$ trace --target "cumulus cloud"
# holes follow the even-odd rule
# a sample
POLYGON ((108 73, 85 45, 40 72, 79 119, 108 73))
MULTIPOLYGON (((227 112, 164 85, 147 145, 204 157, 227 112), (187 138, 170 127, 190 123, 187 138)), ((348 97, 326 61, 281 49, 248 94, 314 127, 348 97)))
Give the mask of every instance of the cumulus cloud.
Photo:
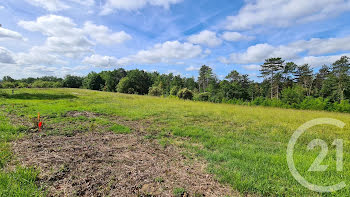
POLYGON ((5 39, 11 39, 24 40, 23 36, 20 33, 6 29, 2 27, 0 27, 0 40, 5 39))
POLYGON ((146 6, 148 5, 155 6, 159 6, 164 8, 167 9, 171 6, 169 5, 176 4, 182 2, 182 0, 130 0, 126 1, 120 0, 107 0, 105 4, 101 13, 102 15, 106 15, 111 13, 115 10, 125 10, 129 11, 141 9, 146 6))
POLYGON ((98 43, 105 44, 114 44, 121 43, 132 38, 132 37, 123 31, 115 33, 105 26, 101 25, 100 26, 96 25, 91 22, 86 22, 83 28, 80 28, 68 17, 53 15, 47 15, 39 17, 34 21, 19 21, 18 25, 30 31, 36 31, 40 32, 44 35, 48 36, 47 40, 43 46, 38 46, 42 52, 46 51, 49 53, 55 53, 63 55, 67 57, 75 58, 80 57, 88 53, 94 52, 91 47, 95 45, 87 36, 93 39, 98 43))
POLYGON ((249 0, 247 4, 242 8, 236 16, 231 16, 227 17, 226 26, 227 29, 234 30, 249 29, 257 25, 272 25, 280 27, 285 27, 297 23, 301 23, 319 20, 330 17, 336 16, 346 11, 350 10, 350 1, 348 0, 275 0, 274 1, 268 0, 249 0))
POLYGON ((109 67, 116 66, 118 63, 116 58, 115 57, 107 56, 96 55, 92 55, 92 56, 84 58, 83 63, 86 64, 98 67, 109 67))
POLYGON ((198 56, 203 52, 200 46, 189 43, 181 43, 178 41, 168 41, 161 44, 157 44, 152 48, 148 50, 140 50, 137 54, 122 58, 118 60, 118 65, 126 65, 134 63, 145 64, 163 63, 167 63, 172 62, 178 60, 184 60, 194 58, 198 56))
POLYGON ((308 56, 299 58, 295 60, 294 60, 296 64, 302 65, 303 64, 308 64, 312 67, 318 67, 324 65, 328 65, 332 64, 336 61, 340 59, 342 56, 346 56, 350 57, 350 53, 342 53, 344 54, 326 56, 308 56))
POLYGON ((224 40, 229 41, 236 41, 247 40, 251 40, 255 38, 251 36, 247 36, 242 34, 238 32, 224 32, 222 36, 221 36, 224 40))
POLYGON ((22 20, 18 22, 18 25, 22 27, 27 30, 34 32, 40 32, 45 35, 48 36, 55 36, 59 37, 68 36, 78 36, 82 35, 82 30, 76 27, 76 24, 68 17, 61 16, 55 15, 46 15, 37 18, 36 21, 24 21, 22 20))
POLYGON ((118 32, 114 33, 107 27, 102 25, 96 25, 89 21, 84 24, 84 32, 94 39, 99 43, 106 45, 117 44, 119 44, 131 39, 132 37, 128 34, 123 31, 118 32))
POLYGON ((342 51, 346 51, 350 50, 350 45, 345 43, 350 43, 350 36, 347 37, 341 38, 317 39, 312 39, 308 41, 302 40, 291 43, 287 45, 273 46, 265 43, 263 44, 259 44, 248 47, 246 51, 242 53, 232 53, 228 58, 220 57, 219 60, 224 63, 236 63, 245 64, 263 62, 265 59, 273 57, 281 57, 288 60, 291 59, 296 59, 300 58, 300 53, 305 53, 309 55, 319 55, 332 53, 342 51))
POLYGON ((16 64, 26 66, 31 65, 63 65, 67 64, 67 62, 61 59, 59 55, 53 54, 51 54, 44 50, 44 51, 39 47, 34 47, 30 49, 29 52, 23 53, 23 52, 15 54, 16 64))
POLYGON ((205 30, 198 34, 188 37, 188 41, 194 44, 198 44, 205 45, 210 47, 214 47, 218 46, 222 44, 222 40, 221 39, 217 37, 216 33, 211 31, 205 30))
POLYGON ((13 57, 13 53, 5 48, 1 47, 0 48, 0 63, 5 64, 15 64, 15 61, 13 57))
POLYGON ((197 67, 192 66, 188 67, 184 70, 189 71, 199 71, 200 69, 200 67, 197 67))

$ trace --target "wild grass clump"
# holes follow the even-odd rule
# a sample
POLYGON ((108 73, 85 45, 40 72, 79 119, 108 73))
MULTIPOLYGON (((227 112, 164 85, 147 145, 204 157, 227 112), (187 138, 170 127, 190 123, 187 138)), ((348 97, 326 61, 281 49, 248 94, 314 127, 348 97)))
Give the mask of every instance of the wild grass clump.
POLYGON ((131 132, 130 128, 127 127, 122 125, 116 124, 112 125, 114 126, 109 127, 109 130, 117 134, 127 134, 131 133, 131 132))

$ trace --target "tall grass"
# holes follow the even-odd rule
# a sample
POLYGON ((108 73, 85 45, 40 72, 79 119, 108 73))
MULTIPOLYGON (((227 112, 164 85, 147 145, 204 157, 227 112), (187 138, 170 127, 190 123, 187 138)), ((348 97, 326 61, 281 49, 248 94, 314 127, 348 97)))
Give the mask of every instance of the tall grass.
MULTIPOLYGON (((235 189, 243 193, 251 193, 268 196, 281 196, 322 195, 319 193, 313 192, 300 185, 293 177, 289 171, 286 158, 286 150, 288 142, 293 133, 299 126, 308 121, 317 118, 334 118, 345 122, 346 126, 342 129, 324 125, 315 127, 309 130, 298 140, 294 153, 295 164, 299 172, 310 182, 321 185, 333 185, 343 180, 350 185, 349 144, 350 130, 349 126, 350 120, 350 114, 318 111, 308 111, 255 106, 246 106, 187 101, 175 99, 101 92, 76 89, 49 89, 45 90, 29 89, 17 90, 16 94, 51 94, 53 99, 49 96, 44 99, 37 99, 33 95, 31 100, 14 97, 1 99, 0 103, 10 113, 12 108, 13 113, 34 118, 39 111, 42 115, 63 114, 68 111, 76 110, 94 112, 119 116, 135 120, 148 119, 151 124, 149 132, 162 140, 171 137, 170 141, 185 148, 208 162, 208 171, 216 175, 219 180, 229 184, 235 189), (324 172, 309 172, 308 169, 319 153, 319 148, 309 152, 306 148, 309 142, 315 138, 324 139, 328 144, 329 152, 322 164, 328 164, 329 168, 324 172), (335 171, 335 148, 330 145, 337 138, 344 139, 344 172, 335 171)), ((328 195, 336 195, 345 196, 349 194, 350 188, 348 187, 328 195)))

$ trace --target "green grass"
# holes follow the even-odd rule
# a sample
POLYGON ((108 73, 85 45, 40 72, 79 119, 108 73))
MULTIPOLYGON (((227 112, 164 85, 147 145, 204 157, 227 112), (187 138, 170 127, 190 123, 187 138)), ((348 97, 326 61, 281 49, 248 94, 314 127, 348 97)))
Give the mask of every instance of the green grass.
POLYGON ((127 134, 131 133, 131 132, 130 128, 126 127, 122 125, 116 124, 112 125, 114 126, 109 127, 109 130, 117 134, 127 134))
MULTIPOLYGON (((313 196, 321 194, 309 190, 300 185, 293 177, 289 171, 286 158, 286 150, 288 142, 293 133, 299 126, 308 121, 317 118, 334 118, 345 122, 346 126, 342 129, 329 126, 317 126, 304 133, 298 141, 294 153, 294 159, 298 170, 309 182, 321 185, 333 185, 343 180, 350 186, 350 151, 349 145, 350 129, 350 114, 325 112, 321 111, 308 111, 262 107, 255 107, 187 101, 175 99, 101 92, 77 89, 20 89, 15 91, 15 95, 7 96, 0 96, 0 105, 4 109, 3 117, 7 112, 30 118, 35 117, 38 113, 52 117, 48 122, 68 121, 69 120, 60 116, 68 111, 88 111, 103 114, 120 116, 132 120, 148 120, 151 124, 146 139, 157 139, 165 147, 170 143, 184 147, 195 156, 205 159, 208 163, 208 171, 216 175, 217 179, 222 182, 230 184, 233 188, 243 193, 250 193, 268 196, 313 196), (308 152, 306 148, 309 142, 316 138, 323 139, 328 143, 329 152, 322 164, 329 164, 329 168, 324 172, 307 172, 311 164, 318 155, 320 147, 308 152), (344 139, 344 172, 335 171, 335 147, 330 144, 337 138, 344 139), (39 95, 44 95, 42 99, 39 95)), ((6 141, 16 139, 19 132, 18 128, 1 130, 1 139, 6 141)), ((102 122, 113 131, 129 133, 129 130, 117 125, 111 125, 105 120, 97 120, 97 123, 102 122)), ((327 195, 347 196, 350 191, 350 187, 348 186, 343 189, 327 195)), ((5 150, 2 158, 9 159, 7 146, 0 146, 1 150, 5 150)), ((9 94, 11 90, 6 90, 9 94)))
POLYGON ((42 192, 35 183, 38 171, 32 168, 24 168, 19 166, 14 170, 6 170, 5 168, 7 163, 11 160, 13 156, 10 147, 10 141, 14 140, 23 136, 23 127, 17 127, 9 124, 6 118, 6 114, 0 111, 0 196, 42 196, 43 194, 42 192))

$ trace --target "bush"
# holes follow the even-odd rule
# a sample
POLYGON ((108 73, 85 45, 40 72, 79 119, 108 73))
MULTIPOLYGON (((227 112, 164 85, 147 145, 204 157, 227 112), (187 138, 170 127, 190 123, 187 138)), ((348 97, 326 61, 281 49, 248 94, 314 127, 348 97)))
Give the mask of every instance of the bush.
POLYGON ((69 75, 67 75, 64 80, 63 82, 63 86, 69 88, 80 88, 82 86, 83 82, 83 78, 81 77, 69 75))
POLYGON ((176 96, 180 89, 178 86, 173 86, 175 87, 172 87, 170 91, 170 95, 176 96))
POLYGON ((6 89, 15 88, 15 83, 11 82, 3 82, 2 84, 2 88, 6 89))
POLYGON ((160 87, 156 86, 154 87, 150 87, 149 90, 149 95, 152 96, 161 96, 163 91, 160 87))
POLYGON ((307 97, 299 104, 299 108, 302 109, 319 110, 328 110, 333 107, 331 107, 328 99, 324 99, 320 97, 319 98, 307 97))
POLYGON ((282 94, 282 99, 283 103, 288 105, 295 106, 303 101, 304 97, 304 91, 301 86, 296 86, 292 88, 289 88, 283 89, 282 94))
POLYGON ((199 93, 197 96, 198 101, 208 101, 210 97, 210 93, 209 92, 205 92, 203 93, 199 93))
POLYGON ((193 96, 193 92, 186 88, 183 89, 182 89, 178 92, 177 96, 182 99, 185 99, 192 100, 193 96))
POLYGON ((350 105, 349 100, 343 100, 339 103, 334 103, 333 106, 334 106, 334 110, 338 112, 350 112, 350 105))

